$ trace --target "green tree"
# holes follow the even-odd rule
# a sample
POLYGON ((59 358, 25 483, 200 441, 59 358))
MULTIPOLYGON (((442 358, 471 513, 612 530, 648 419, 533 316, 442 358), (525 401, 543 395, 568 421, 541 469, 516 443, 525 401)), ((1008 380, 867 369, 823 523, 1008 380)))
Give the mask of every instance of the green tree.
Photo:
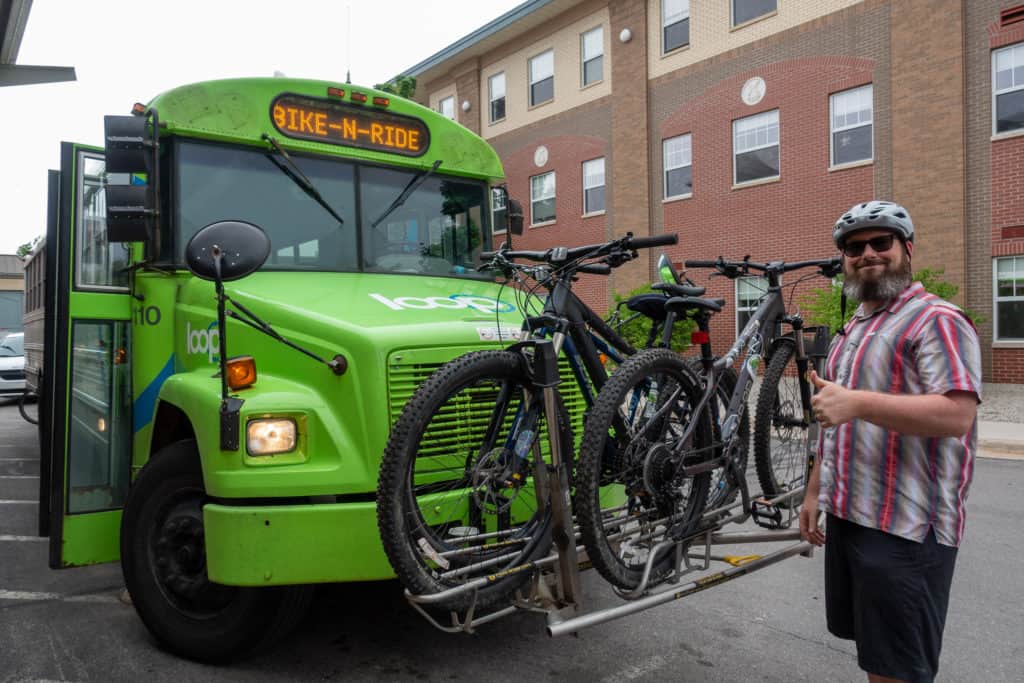
POLYGON ((29 254, 32 250, 39 242, 41 238, 37 237, 30 242, 26 243, 19 246, 16 251, 16 255, 20 258, 23 258, 29 254))
MULTIPOLYGON (((828 325, 830 331, 835 333, 849 318, 859 303, 853 299, 847 299, 845 320, 841 311, 842 276, 838 276, 829 287, 815 288, 801 299, 801 308, 808 325, 828 325)), ((959 287, 943 278, 944 269, 934 269, 924 268, 914 273, 914 280, 921 282, 926 291, 950 301, 959 292, 959 287)), ((988 318, 968 309, 964 309, 965 313, 978 325, 988 318)))
MULTIPOLYGON (((643 285, 625 294, 617 293, 613 294, 615 306, 609 318, 609 322, 615 330, 635 348, 640 349, 646 345, 651 323, 650 319, 645 316, 636 314, 625 306, 625 302, 633 296, 653 293, 649 285, 643 285)), ((687 319, 675 322, 671 343, 672 348, 681 353, 687 350, 690 346, 690 335, 696 328, 696 322, 687 319)))
POLYGON ((374 88, 395 95, 408 99, 413 99, 417 84, 416 78, 412 76, 396 76, 389 82, 375 85, 374 88))

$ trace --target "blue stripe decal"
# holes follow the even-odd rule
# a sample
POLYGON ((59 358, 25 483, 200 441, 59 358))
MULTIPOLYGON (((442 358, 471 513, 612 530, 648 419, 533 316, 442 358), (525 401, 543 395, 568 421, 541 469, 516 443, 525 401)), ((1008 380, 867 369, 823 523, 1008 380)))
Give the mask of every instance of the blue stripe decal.
POLYGON ((137 433, 151 422, 158 395, 164 381, 174 372, 175 358, 173 352, 164 366, 157 375, 141 393, 133 405, 133 433, 137 433))

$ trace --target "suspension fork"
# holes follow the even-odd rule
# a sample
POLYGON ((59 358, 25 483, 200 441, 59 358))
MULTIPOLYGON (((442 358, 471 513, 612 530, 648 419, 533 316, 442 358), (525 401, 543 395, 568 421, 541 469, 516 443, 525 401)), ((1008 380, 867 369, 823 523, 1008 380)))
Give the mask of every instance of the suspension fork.
POLYGON ((783 321, 789 324, 793 330, 796 353, 796 361, 798 374, 797 378, 803 412, 803 420, 808 428, 806 448, 807 454, 807 464, 804 478, 805 482, 809 480, 817 453, 817 443, 820 426, 813 416, 811 401, 813 391, 809 376, 810 359, 807 353, 804 335, 804 322, 801 316, 797 315, 784 316, 783 321))

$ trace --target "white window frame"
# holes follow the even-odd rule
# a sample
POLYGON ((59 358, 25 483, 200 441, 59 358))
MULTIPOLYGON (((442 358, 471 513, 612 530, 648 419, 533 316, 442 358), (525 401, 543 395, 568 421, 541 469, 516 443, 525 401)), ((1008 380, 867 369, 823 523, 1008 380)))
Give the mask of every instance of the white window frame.
POLYGON ((774 9, 738 23, 735 16, 736 2, 742 2, 742 0, 729 0, 730 8, 730 13, 731 27, 734 28, 748 24, 759 20, 765 17, 773 15, 778 13, 778 0, 775 0, 775 7, 774 9))
POLYGON ((554 49, 549 49, 535 55, 528 60, 528 103, 531 108, 554 100, 554 76, 555 72, 554 55, 554 49), (547 79, 551 77, 552 83, 552 93, 551 98, 540 102, 533 102, 533 86, 547 79), (538 59, 550 55, 551 64, 550 75, 546 75, 541 78, 535 78, 534 69, 534 64, 538 59))
POLYGON ((587 202, 587 190, 591 189, 595 189, 599 187, 606 188, 606 175, 605 156, 584 161, 582 165, 583 215, 595 215, 604 213, 607 207, 603 206, 599 209, 591 210, 587 202), (587 170, 588 164, 595 164, 600 161, 600 184, 594 184, 588 185, 587 179, 588 177, 587 170))
MULTIPOLYGON (((504 234, 508 232, 507 229, 497 229, 498 222, 495 215, 504 212, 507 218, 507 205, 505 201, 506 197, 506 193, 499 188, 491 188, 492 229, 492 234, 504 234)), ((507 219, 505 224, 507 225, 507 219)))
MULTIPOLYGON (((733 143, 732 163, 733 167, 733 185, 744 185, 753 184, 776 180, 781 177, 781 130, 779 109, 775 109, 736 119, 732 121, 733 143), (768 176, 751 180, 737 181, 737 172, 736 159, 739 154, 768 148, 774 146, 779 148, 779 169, 775 176, 768 176), (767 142, 763 144, 755 144, 741 150, 737 150, 737 125, 745 121, 758 118, 766 118, 774 113, 775 123, 775 143, 767 142)), ((769 135, 771 124, 769 124, 769 135)))
POLYGON ((667 49, 665 43, 665 29, 672 25, 690 19, 690 9, 689 0, 684 0, 686 8, 677 15, 673 15, 672 17, 667 16, 667 3, 662 0, 661 5, 661 54, 668 54, 691 44, 689 38, 687 42, 673 48, 667 49), (670 17, 673 21, 669 22, 670 17))
POLYGON ((557 191, 555 171, 554 170, 530 176, 530 226, 545 225, 557 221, 557 191), (540 221, 535 221, 535 210, 534 206, 536 202, 546 200, 551 199, 554 203, 555 208, 554 217, 540 221), (550 196, 546 196, 534 197, 534 180, 542 178, 549 175, 552 177, 552 191, 550 196))
POLYGON ((1024 89, 1024 80, 1019 84, 1012 84, 1008 87, 997 89, 996 84, 996 70, 997 56, 1001 53, 1010 53, 1015 65, 1011 67, 1011 72, 1016 71, 1016 63, 1019 62, 1020 66, 1024 66, 1024 41, 996 49, 992 51, 991 64, 991 75, 992 97, 991 103, 992 115, 992 136, 1007 136, 1024 133, 1024 128, 1020 128, 1010 131, 997 132, 997 101, 999 96, 1006 95, 1024 89))
POLYGON ((438 103, 438 111, 443 116, 452 120, 455 120, 455 99, 454 94, 440 99, 438 103), (446 105, 450 105, 450 113, 445 111, 446 105))
POLYGON ((998 308, 1000 302, 1024 302, 1024 287, 1020 287, 1021 291, 1017 294, 1015 285, 1015 294, 1010 296, 998 296, 998 265, 1000 261, 1014 260, 1014 275, 1016 280, 1017 272, 1024 278, 1024 254, 1015 256, 999 257, 993 259, 993 280, 992 284, 993 306, 993 342, 1003 342, 1020 343, 1024 342, 1024 337, 1001 337, 998 328, 999 313, 998 308))
POLYGON ((604 66, 603 59, 604 53, 603 26, 599 26, 580 34, 580 40, 581 88, 584 88, 604 80, 604 66), (595 80, 588 83, 586 80, 586 67, 587 63, 596 59, 602 59, 600 76, 595 80), (586 52, 586 41, 587 37, 595 34, 599 35, 599 53, 592 55, 588 58, 586 52))
POLYGON ((488 77, 488 115, 490 124, 496 123, 505 120, 507 113, 506 81, 505 72, 501 71, 488 77), (493 105, 499 99, 503 100, 506 108, 504 115, 500 118, 493 118, 493 105), (501 84, 501 95, 497 98, 494 93, 494 85, 499 76, 501 84))
POLYGON ((736 337, 743 331, 740 325, 740 315, 743 313, 752 314, 757 308, 761 300, 768 290, 768 282, 766 277, 762 276, 744 276, 736 279, 734 288, 735 298, 735 309, 734 320, 736 337), (742 283, 751 283, 753 288, 760 293, 758 300, 751 305, 742 305, 740 288, 742 283))
POLYGON ((830 97, 829 119, 830 123, 830 167, 834 167, 857 163, 865 163, 873 160, 874 147, 873 136, 874 132, 873 121, 873 83, 832 93, 830 97), (835 148, 834 143, 836 134, 843 131, 856 129, 865 126, 871 126, 871 147, 870 154, 867 158, 840 163, 835 162, 835 148), (870 118, 867 122, 861 121, 848 125, 836 126, 836 102, 840 97, 864 90, 870 90, 870 97, 871 107, 869 113, 870 118))
POLYGON ((691 188, 693 179, 692 172, 692 133, 688 133, 681 135, 672 137, 663 140, 663 199, 668 200, 692 197, 692 192, 676 195, 669 195, 668 174, 672 170, 689 167, 691 168, 691 188), (687 163, 682 163, 674 165, 670 165, 668 148, 670 142, 681 141, 685 142, 685 148, 689 153, 689 159, 687 163))

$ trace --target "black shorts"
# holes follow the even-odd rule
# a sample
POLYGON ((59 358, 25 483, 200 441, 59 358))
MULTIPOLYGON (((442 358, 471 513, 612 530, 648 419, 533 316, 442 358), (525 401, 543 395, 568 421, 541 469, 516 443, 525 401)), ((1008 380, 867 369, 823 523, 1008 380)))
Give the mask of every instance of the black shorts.
POLYGON ((915 682, 933 680, 937 671, 950 587, 958 549, 938 544, 932 530, 921 544, 830 515, 827 515, 825 564, 826 613, 828 629, 835 636, 856 641, 859 666, 869 673, 915 682))

